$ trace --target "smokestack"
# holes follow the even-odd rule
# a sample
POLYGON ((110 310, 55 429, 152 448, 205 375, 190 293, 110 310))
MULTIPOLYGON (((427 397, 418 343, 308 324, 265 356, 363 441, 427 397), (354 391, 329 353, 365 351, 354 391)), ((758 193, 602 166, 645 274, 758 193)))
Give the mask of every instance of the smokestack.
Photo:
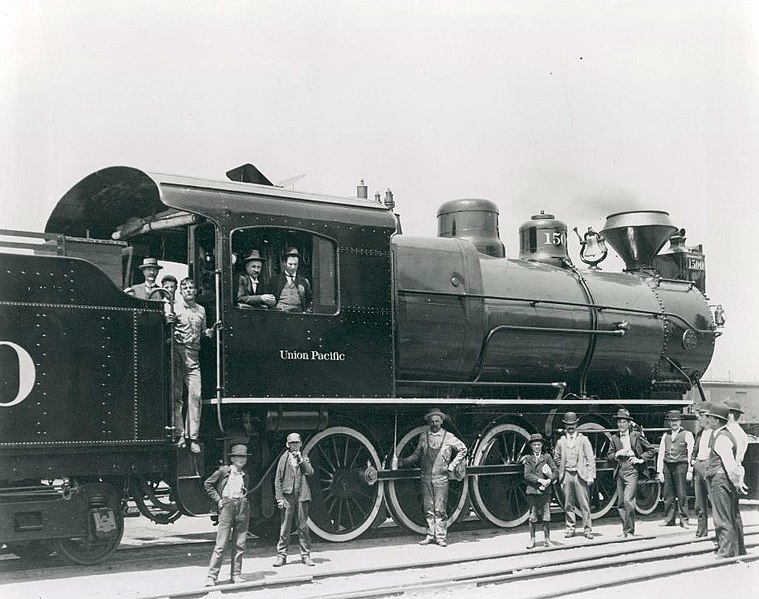
POLYGON ((678 229, 672 224, 668 212, 653 210, 649 211, 634 211, 614 213, 608 216, 604 228, 601 233, 624 261, 628 272, 643 269, 653 269, 654 258, 667 241, 678 229))

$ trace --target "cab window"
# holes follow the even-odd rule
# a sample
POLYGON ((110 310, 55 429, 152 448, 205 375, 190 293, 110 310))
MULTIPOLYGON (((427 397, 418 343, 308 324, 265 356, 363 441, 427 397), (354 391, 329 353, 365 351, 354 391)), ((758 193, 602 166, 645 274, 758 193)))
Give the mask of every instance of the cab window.
POLYGON ((255 227, 235 230, 231 236, 233 259, 233 279, 231 287, 233 305, 242 310, 266 310, 272 313, 295 313, 334 314, 338 311, 337 248, 333 240, 306 231, 269 227, 255 227))

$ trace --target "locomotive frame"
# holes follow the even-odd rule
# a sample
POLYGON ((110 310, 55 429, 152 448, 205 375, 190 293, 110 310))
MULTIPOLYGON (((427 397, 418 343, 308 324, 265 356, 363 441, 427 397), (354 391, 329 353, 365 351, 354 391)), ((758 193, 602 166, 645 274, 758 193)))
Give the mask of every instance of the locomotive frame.
MULTIPOLYGON (((683 395, 704 371, 719 332, 692 282, 658 277, 653 270, 613 275, 579 271, 559 254, 511 262, 511 276, 525 282, 538 275, 584 290, 576 301, 528 292, 509 296, 493 283, 495 269, 508 263, 491 239, 483 243, 495 258, 484 260, 477 244, 463 237, 428 240, 398 236, 399 220, 390 207, 361 198, 341 198, 284 190, 260 183, 222 182, 147 173, 127 167, 110 167, 86 177, 61 199, 41 236, 56 256, 0 254, 0 307, 10 315, 0 326, 0 361, 12 375, 4 381, 0 425, 0 537, 21 555, 47 551, 50 539, 59 553, 75 563, 96 563, 116 548, 123 531, 122 513, 127 500, 134 500, 143 515, 164 524, 182 515, 208 515, 211 509, 200 484, 238 441, 250 444, 252 528, 260 532, 271 530, 276 515, 271 476, 288 431, 305 432, 305 449, 317 470, 309 527, 327 541, 348 541, 368 532, 389 514, 405 529, 423 531, 416 470, 392 470, 389 457, 413 452, 424 412, 435 404, 450 413, 450 425, 470 449, 468 477, 451 483, 449 523, 468 515, 470 505, 481 519, 506 528, 523 523, 528 515, 519 461, 532 431, 555 439, 563 411, 577 410, 596 450, 599 475, 591 490, 594 518, 606 514, 613 505, 616 489, 605 457, 612 415, 621 403, 632 410, 638 424, 657 436, 664 412, 689 406, 683 395), (200 348, 203 383, 202 454, 179 449, 171 441, 170 332, 163 319, 163 303, 132 298, 120 290, 133 283, 140 259, 149 256, 180 264, 202 289, 198 301, 220 326, 216 340, 200 348), (289 314, 246 309, 235 303, 236 278, 244 255, 255 243, 265 256, 268 276, 276 273, 276 260, 288 245, 300 246, 315 296, 313 313, 289 314), (510 346, 492 336, 508 331, 509 342, 532 347, 527 359, 539 361, 545 347, 579 336, 590 340, 589 349, 574 348, 574 366, 565 366, 566 380, 541 378, 562 355, 555 349, 523 379, 498 370, 510 346), (607 386, 624 354, 602 338, 624 338, 631 326, 632 343, 650 344, 633 356, 633 375, 607 386), (627 305, 624 290, 645 280, 660 304, 650 309, 627 305), (671 346, 669 357, 662 349, 652 365, 642 359, 658 345, 650 340, 652 330, 671 346), (541 319, 555 312, 562 326, 543 326, 541 319), (645 393, 631 385, 651 370, 645 393), (593 300, 592 286, 606 293, 607 302, 593 300), (693 347, 673 343, 680 338, 695 339, 693 347), (671 311, 661 298, 678 297, 671 311), (594 350, 601 358, 595 371, 591 363, 594 350), (502 320, 505 304, 514 320, 502 320), (36 379, 27 387, 30 367, 36 379), (75 377, 65 368, 80 368, 75 377)), ((639 488, 641 511, 655 510, 659 486, 649 469, 639 488)), ((40 252, 40 244, 9 244, 40 252)))

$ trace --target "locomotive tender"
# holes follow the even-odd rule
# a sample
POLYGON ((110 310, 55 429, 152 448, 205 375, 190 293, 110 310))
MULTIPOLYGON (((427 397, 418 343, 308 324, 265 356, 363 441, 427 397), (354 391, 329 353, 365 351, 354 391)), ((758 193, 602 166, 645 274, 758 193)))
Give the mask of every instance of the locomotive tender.
MULTIPOLYGON (((644 428, 660 427, 664 411, 689 405, 682 395, 696 385, 709 364, 719 334, 704 294, 703 254, 685 247, 665 211, 628 212, 609 216, 602 234, 626 262, 625 273, 576 268, 567 255, 567 227, 550 215, 537 214, 521 227, 519 259, 507 259, 498 234, 498 208, 487 200, 453 200, 439 208, 437 238, 402 236, 390 193, 385 205, 368 199, 362 185, 357 198, 330 197, 276 188, 250 164, 227 173, 233 182, 150 174, 128 167, 109 167, 84 178, 61 199, 35 243, 5 243, 34 253, 0 253, 0 540, 21 556, 55 550, 75 563, 97 563, 120 544, 126 500, 133 500, 142 514, 161 524, 211 511, 200 485, 237 441, 250 445, 252 526, 260 532, 277 525, 272 470, 289 431, 301 431, 316 471, 309 527, 323 539, 347 542, 391 516, 401 527, 423 531, 417 470, 392 470, 389 457, 413 452, 425 409, 441 405, 451 417, 449 425, 470 449, 468 477, 452 483, 448 506, 451 524, 474 509, 480 517, 498 526, 517 526, 528 517, 519 461, 532 431, 556 437, 564 411, 578 410, 598 456, 598 478, 591 491, 594 518, 608 512, 616 498, 611 469, 604 461, 612 414, 624 403, 644 428), (216 337, 200 348, 203 383, 202 454, 194 454, 172 443, 170 354, 171 337, 162 302, 136 299, 121 290, 140 281, 137 266, 148 255, 196 279, 209 322, 220 322, 216 337), (297 313, 249 309, 236 303, 237 277, 251 248, 265 255, 264 278, 274 276, 285 248, 293 246, 303 255, 301 270, 313 286, 313 312, 297 313), (656 256, 674 235, 672 250, 656 256)), ((640 487, 641 510, 655 509, 659 487, 644 477, 640 487)))

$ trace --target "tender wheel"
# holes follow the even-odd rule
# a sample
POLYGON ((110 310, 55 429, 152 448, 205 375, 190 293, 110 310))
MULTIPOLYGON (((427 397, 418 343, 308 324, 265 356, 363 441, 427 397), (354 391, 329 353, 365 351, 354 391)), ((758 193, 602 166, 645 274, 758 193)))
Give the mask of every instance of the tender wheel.
MULTIPOLYGON (((596 478, 589 491, 590 499, 591 517, 595 519, 600 518, 607 514, 616 503, 616 482, 613 475, 613 468, 605 460, 611 441, 611 433, 593 432, 594 431, 602 431, 608 427, 596 422, 586 422, 578 426, 578 431, 583 432, 589 440, 596 457, 596 478)), ((560 485, 556 485, 557 493, 563 505, 564 499, 560 491, 560 485)))
POLYGON ((369 529, 381 515, 383 492, 383 483, 376 480, 376 472, 381 466, 379 457, 371 442, 361 433, 352 428, 339 426, 326 429, 310 439, 302 451, 309 456, 315 472, 310 481, 312 498, 308 526, 318 536, 326 540, 337 542, 349 541, 358 537, 369 529))
MULTIPOLYGON (((481 518, 499 527, 516 527, 528 519, 529 509, 526 494, 526 487, 521 469, 518 474, 509 474, 486 476, 473 476, 471 494, 475 510, 481 518)), ((495 426, 488 430, 479 442, 475 451, 472 462, 472 466, 489 465, 517 465, 519 458, 529 450, 528 442, 529 433, 521 427, 510 423, 503 423, 495 426)))
MULTIPOLYGON (((404 480, 393 480, 387 481, 385 491, 388 508, 394 521, 400 526, 410 531, 425 535, 427 526, 423 508, 420 480, 416 478, 404 480)), ((464 512, 467 505, 468 476, 463 481, 449 480, 449 490, 447 506, 447 526, 454 524, 460 517, 465 516, 464 512)), ((420 434, 429 429, 425 424, 411 430, 398 441, 396 452, 399 458, 404 458, 409 456, 415 451, 420 434)))
POLYGON ((57 539, 52 542, 54 550, 68 563, 79 565, 94 565, 101 562, 117 549, 120 543, 124 530, 124 523, 119 499, 113 488, 108 485, 96 483, 82 486, 80 492, 85 494, 83 501, 84 510, 82 516, 85 520, 84 525, 85 534, 80 537, 65 539, 57 539))
POLYGON ((636 511, 640 514, 647 515, 652 513, 657 509, 661 493, 662 486, 657 478, 656 469, 649 466, 644 471, 639 478, 636 493, 636 511))

